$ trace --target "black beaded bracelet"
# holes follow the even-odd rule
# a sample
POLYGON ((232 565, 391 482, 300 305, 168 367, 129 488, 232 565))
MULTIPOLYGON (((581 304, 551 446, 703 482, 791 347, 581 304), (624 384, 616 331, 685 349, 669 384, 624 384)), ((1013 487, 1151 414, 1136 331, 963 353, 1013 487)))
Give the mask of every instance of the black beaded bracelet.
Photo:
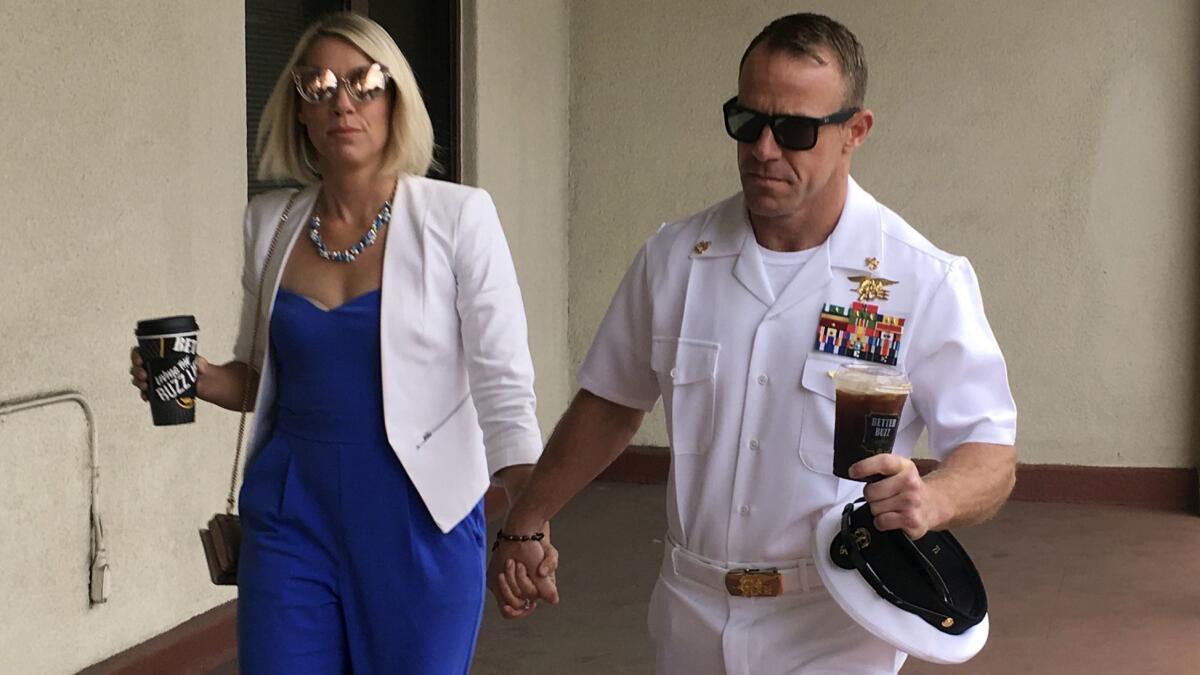
POLYGON ((492 547, 492 551, 495 551, 501 541, 525 542, 528 541, 542 541, 546 535, 542 532, 537 532, 531 535, 515 535, 504 533, 503 530, 498 530, 496 534, 496 539, 492 547))

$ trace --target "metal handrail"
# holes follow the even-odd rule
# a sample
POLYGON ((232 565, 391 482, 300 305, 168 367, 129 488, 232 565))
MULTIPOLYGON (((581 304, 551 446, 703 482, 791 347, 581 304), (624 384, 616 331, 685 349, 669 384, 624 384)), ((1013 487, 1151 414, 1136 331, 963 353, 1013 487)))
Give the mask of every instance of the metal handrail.
POLYGON ((89 606, 107 602, 109 590, 109 570, 100 509, 100 468, 98 435, 94 412, 81 392, 74 389, 36 394, 7 401, 0 402, 0 417, 19 412, 61 403, 75 402, 80 406, 87 421, 91 471, 90 481, 91 499, 90 505, 89 606))

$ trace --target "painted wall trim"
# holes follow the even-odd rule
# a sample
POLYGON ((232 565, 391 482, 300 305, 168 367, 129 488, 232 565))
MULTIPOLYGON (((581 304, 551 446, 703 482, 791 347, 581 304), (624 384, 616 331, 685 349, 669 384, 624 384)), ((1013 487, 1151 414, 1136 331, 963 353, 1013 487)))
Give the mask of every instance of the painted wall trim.
MULTIPOLYGON (((1017 481, 1011 499, 1018 501, 1130 506, 1200 514, 1200 476, 1195 468, 1164 468, 1114 467, 1032 464, 1019 464, 1017 471, 1017 481)), ((599 476, 599 480, 640 483, 666 483, 670 458, 667 448, 653 446, 631 446, 599 476)), ((937 465, 935 460, 917 460, 918 467, 925 474, 937 465)))
POLYGON ((236 599, 205 612, 153 638, 81 671, 77 675, 155 675, 161 673, 205 673, 230 663, 236 659, 236 599))

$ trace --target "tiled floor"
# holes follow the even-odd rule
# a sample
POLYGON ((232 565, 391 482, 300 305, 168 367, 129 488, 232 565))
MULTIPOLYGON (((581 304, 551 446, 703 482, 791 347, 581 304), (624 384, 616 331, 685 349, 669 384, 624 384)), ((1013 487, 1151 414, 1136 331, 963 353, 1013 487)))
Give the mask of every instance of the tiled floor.
MULTIPOLYGON (((905 675, 950 672, 979 675, 1026 673, 1200 674, 1200 516, 1110 507, 1022 503, 1010 503, 993 522, 956 532, 981 571, 989 592, 991 637, 983 651, 969 663, 955 667, 935 666, 910 659, 902 671, 905 675)), ((653 673, 653 656, 645 629, 645 610, 661 557, 664 487, 599 482, 586 490, 555 521, 554 537, 563 557, 559 577, 563 601, 558 607, 542 607, 528 621, 504 622, 490 604, 486 610, 473 673, 477 675, 604 675, 653 673)), ((235 673, 233 664, 220 673, 235 673)))

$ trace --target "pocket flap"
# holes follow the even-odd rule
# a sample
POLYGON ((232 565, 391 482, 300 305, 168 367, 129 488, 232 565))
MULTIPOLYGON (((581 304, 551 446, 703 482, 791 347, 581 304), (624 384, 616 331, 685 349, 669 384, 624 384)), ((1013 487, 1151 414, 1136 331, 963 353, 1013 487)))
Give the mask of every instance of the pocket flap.
POLYGON ((832 400, 836 399, 836 389, 831 373, 837 369, 842 362, 837 360, 824 358, 810 354, 806 361, 802 376, 802 386, 807 390, 832 400))
POLYGON ((720 344, 711 342, 681 338, 656 338, 652 341, 651 366, 654 371, 669 375, 674 384, 681 385, 715 378, 720 344))

